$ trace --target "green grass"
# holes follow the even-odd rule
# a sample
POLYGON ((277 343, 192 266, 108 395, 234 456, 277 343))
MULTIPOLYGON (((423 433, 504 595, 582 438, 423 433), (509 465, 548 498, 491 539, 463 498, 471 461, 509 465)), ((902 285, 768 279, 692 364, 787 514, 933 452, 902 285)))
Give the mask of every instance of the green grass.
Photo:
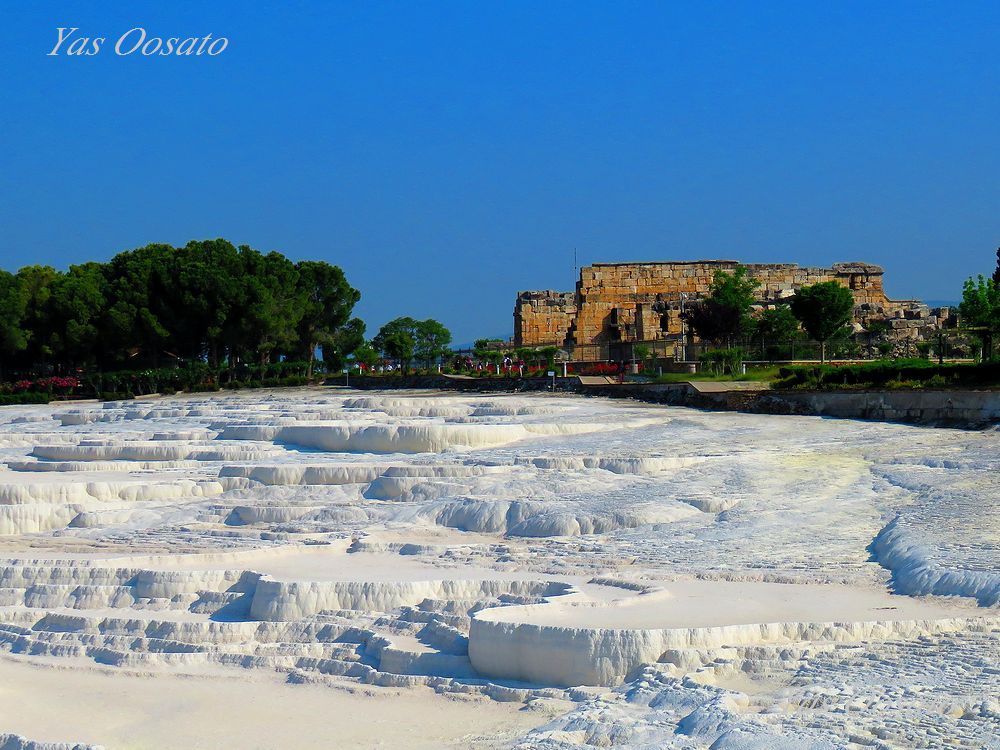
POLYGON ((855 390, 867 388, 908 389, 935 388, 940 389, 976 387, 994 388, 1000 386, 1000 362, 995 361, 976 364, 970 363, 947 363, 941 364, 921 359, 876 360, 862 364, 836 366, 826 365, 805 365, 781 367, 777 386, 784 388, 794 388, 810 390, 855 390))
POLYGON ((948 363, 939 366, 936 362, 920 359, 902 359, 898 360, 881 360, 851 365, 809 365, 760 367, 749 369, 746 375, 716 375, 709 371, 695 373, 665 373, 651 381, 658 383, 681 383, 691 381, 716 381, 720 382, 749 381, 767 382, 779 388, 814 390, 859 390, 867 388, 879 388, 898 390, 980 387, 995 388, 1000 386, 1000 363, 948 363))
POLYGON ((660 383, 679 383, 691 381, 710 381, 721 382, 744 381, 756 381, 771 382, 777 380, 779 376, 779 367, 776 365, 772 367, 748 368, 746 375, 717 375, 709 371, 694 373, 665 373, 661 376, 654 378, 653 382, 660 383))

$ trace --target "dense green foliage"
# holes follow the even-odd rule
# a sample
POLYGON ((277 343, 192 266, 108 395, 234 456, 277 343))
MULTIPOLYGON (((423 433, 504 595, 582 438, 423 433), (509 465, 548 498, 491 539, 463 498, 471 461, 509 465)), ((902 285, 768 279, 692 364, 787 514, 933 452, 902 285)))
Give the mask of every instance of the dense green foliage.
POLYGON ((1000 284, 992 279, 979 275, 977 279, 970 279, 966 281, 963 291, 963 299, 959 309, 966 327, 982 328, 992 332, 1000 332, 1000 284))
POLYGON ((27 296, 26 291, 15 276, 5 271, 0 270, 0 366, 3 362, 3 358, 23 350, 27 344, 27 337, 26 332, 21 323, 24 318, 27 305, 27 296))
POLYGON ((746 267, 737 266, 731 274, 718 269, 714 276, 709 296, 693 302, 685 309, 684 318, 700 338, 718 344, 731 343, 737 338, 747 334, 753 330, 753 320, 751 316, 751 308, 755 301, 754 291, 760 283, 751 277, 746 267))
POLYGON ((853 318, 854 298, 850 290, 835 281, 829 281, 801 287, 790 302, 790 310, 811 337, 821 343, 821 359, 825 362, 825 345, 827 341, 842 333, 853 318))
POLYGON ((1000 333, 1000 249, 997 249, 997 268, 989 279, 980 274, 977 278, 969 278, 965 283, 963 289, 963 298, 959 308, 964 327, 975 330, 975 334, 983 343, 983 359, 990 359, 993 355, 993 341, 1000 333))
POLYGON ((349 285, 340 268, 323 262, 305 261, 294 263, 278 252, 263 253, 219 239, 191 242, 180 248, 158 243, 118 254, 106 263, 85 263, 60 272, 46 266, 24 266, 16 274, 0 273, 0 360, 8 374, 66 373, 114 369, 131 370, 203 364, 215 369, 251 363, 262 365, 296 357, 307 362, 306 375, 311 375, 314 353, 319 348, 328 367, 336 367, 363 341, 364 323, 350 315, 361 295, 349 285))
POLYGON ((897 360, 880 360, 862 364, 835 366, 792 366, 779 368, 779 386, 794 388, 895 387, 944 387, 967 386, 1000 386, 1000 363, 992 362, 979 364, 965 363, 950 363, 938 364, 925 359, 901 359, 897 360))
POLYGON ((117 400, 152 394, 215 391, 222 388, 231 389, 266 387, 270 388, 299 386, 309 383, 310 362, 285 360, 264 365, 244 363, 214 367, 205 362, 187 364, 183 366, 114 371, 91 370, 78 376, 51 376, 0 383, 0 404, 31 403, 43 403, 55 400, 78 398, 100 398, 104 400, 117 400))
POLYGON ((0 406, 34 404, 45 404, 52 400, 51 394, 37 392, 27 392, 25 393, 0 393, 0 406))
POLYGON ((492 338, 483 338, 481 339, 476 339, 473 346, 475 351, 484 351, 490 349, 491 347, 496 348, 496 345, 504 345, 504 339, 492 338))
POLYGON ((371 368, 376 365, 380 358, 379 353, 370 342, 364 342, 355 349, 353 356, 354 362, 367 368, 371 368))
POLYGON ((744 356, 743 350, 735 348, 713 350, 706 352, 701 356, 701 361, 709 371, 716 375, 737 375, 741 373, 744 356))
POLYGON ((427 366, 448 355, 452 336, 449 330, 441 323, 433 319, 419 321, 409 317, 399 317, 382 326, 371 343, 374 349, 381 352, 387 357, 398 361, 407 369, 413 359, 422 361, 427 366))
POLYGON ((772 308, 765 309, 755 321, 754 330, 754 338, 759 341, 782 342, 791 340, 800 334, 799 322, 792 312, 789 306, 784 303, 772 308))

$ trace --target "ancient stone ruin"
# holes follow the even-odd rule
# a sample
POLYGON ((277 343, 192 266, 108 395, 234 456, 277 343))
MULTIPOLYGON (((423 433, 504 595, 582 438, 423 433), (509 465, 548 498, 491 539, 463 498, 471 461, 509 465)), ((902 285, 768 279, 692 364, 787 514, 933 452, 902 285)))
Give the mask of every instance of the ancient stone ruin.
MULTIPOLYGON (((514 310, 514 343, 518 346, 556 345, 564 348, 677 339, 683 334, 682 313, 686 303, 708 294, 716 270, 731 271, 741 264, 731 260, 628 263, 600 263, 582 268, 575 292, 525 291, 518 294, 514 310)), ((881 266, 860 262, 844 262, 828 268, 801 267, 796 264, 743 264, 760 283, 756 293, 762 309, 790 298, 800 286, 835 280, 851 290, 855 298, 855 331, 866 331, 876 320, 885 336, 894 341, 921 341, 944 324, 951 312, 946 308, 932 310, 917 300, 890 300, 884 292, 881 266)))

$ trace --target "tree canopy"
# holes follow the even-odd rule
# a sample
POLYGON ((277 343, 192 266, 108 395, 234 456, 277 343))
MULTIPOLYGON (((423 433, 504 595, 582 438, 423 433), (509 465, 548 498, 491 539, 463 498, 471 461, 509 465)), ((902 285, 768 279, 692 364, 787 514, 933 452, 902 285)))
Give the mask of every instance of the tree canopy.
MULTIPOLYGON (((992 358, 993 354, 993 340, 1000 332, 1000 281, 980 275, 975 279, 969 278, 964 284, 962 301, 959 308, 964 325, 969 328, 980 329, 976 335, 982 340, 984 359, 992 358)), ((1000 275, 1000 264, 996 275, 1000 275)))
POLYGON ((298 341, 307 346, 306 358, 312 363, 317 347, 323 347, 324 359, 331 355, 341 358, 357 348, 363 341, 364 325, 351 324, 350 314, 354 306, 360 299, 360 293, 349 285, 341 269, 323 262, 303 261, 297 265, 299 276, 299 287, 303 292, 303 315, 298 328, 298 341), (355 342, 354 335, 360 336, 361 340, 355 342))
POLYGON ((756 337, 762 341, 781 342, 793 339, 799 332, 799 322, 787 304, 781 304, 774 307, 763 310, 755 322, 754 332, 756 337))
POLYGON ((336 365, 363 341, 364 323, 350 315, 360 296, 337 266, 317 261, 292 262, 279 252, 262 253, 246 245, 238 247, 223 239, 191 242, 181 248, 159 243, 119 253, 106 263, 85 263, 61 272, 46 266, 26 266, 14 274, 0 273, 0 353, 9 367, 24 372, 50 371, 61 372, 93 367, 135 369, 203 360, 214 366, 254 363, 265 364, 294 356, 312 361, 317 350, 336 365))
POLYGON ((14 275, 0 269, 0 368, 4 363, 6 358, 26 348, 28 340, 27 331, 22 325, 27 305, 27 294, 25 289, 14 275))
POLYGON ((404 367, 408 367, 413 358, 424 361, 428 365, 448 354, 452 336, 450 331, 437 320, 431 319, 420 321, 410 317, 399 317, 384 324, 372 341, 373 347, 390 358, 399 360, 404 367))
POLYGON ((370 368, 377 364, 379 357, 379 353, 370 342, 363 342, 353 351, 353 358, 356 363, 370 368))
POLYGON ((965 282, 963 290, 963 299, 959 308, 963 322, 966 326, 984 328, 994 332, 1000 332, 1000 283, 980 275, 975 279, 969 279, 965 282))
POLYGON ((754 291, 760 283, 751 277, 746 267, 738 266, 730 273, 720 270, 716 270, 710 290, 710 294, 705 298, 692 302, 685 311, 684 318, 700 338, 715 343, 731 342, 735 338, 753 330, 753 322, 751 316, 751 308, 755 301, 754 291))
POLYGON ((821 342, 821 360, 825 361, 826 342, 844 330, 853 317, 854 305, 854 297, 850 290, 835 281, 829 281, 801 287, 790 301, 791 311, 812 338, 821 342))

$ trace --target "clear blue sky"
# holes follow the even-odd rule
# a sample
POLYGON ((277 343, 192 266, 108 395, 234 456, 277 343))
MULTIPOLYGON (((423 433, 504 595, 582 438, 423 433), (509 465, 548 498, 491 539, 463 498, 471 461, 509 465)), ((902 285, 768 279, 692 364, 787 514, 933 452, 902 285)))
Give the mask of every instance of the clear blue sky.
POLYGON ((1000 4, 996 2, 488 2, 40 2, 3 4, 0 52, 0 265, 8 269, 39 262, 62 267, 149 243, 217 237, 340 264, 364 296, 359 309, 371 331, 400 313, 441 319, 464 342, 481 335, 510 335, 514 293, 523 288, 573 289, 573 247, 582 262, 716 258, 820 264, 858 258, 885 265, 890 295, 954 300, 969 274, 991 271, 1000 234, 1000 4), (117 57, 109 47, 133 25, 159 36, 226 35, 230 47, 217 58, 117 57), (94 58, 49 57, 58 26, 78 26, 80 35, 108 37, 107 46, 94 58))

